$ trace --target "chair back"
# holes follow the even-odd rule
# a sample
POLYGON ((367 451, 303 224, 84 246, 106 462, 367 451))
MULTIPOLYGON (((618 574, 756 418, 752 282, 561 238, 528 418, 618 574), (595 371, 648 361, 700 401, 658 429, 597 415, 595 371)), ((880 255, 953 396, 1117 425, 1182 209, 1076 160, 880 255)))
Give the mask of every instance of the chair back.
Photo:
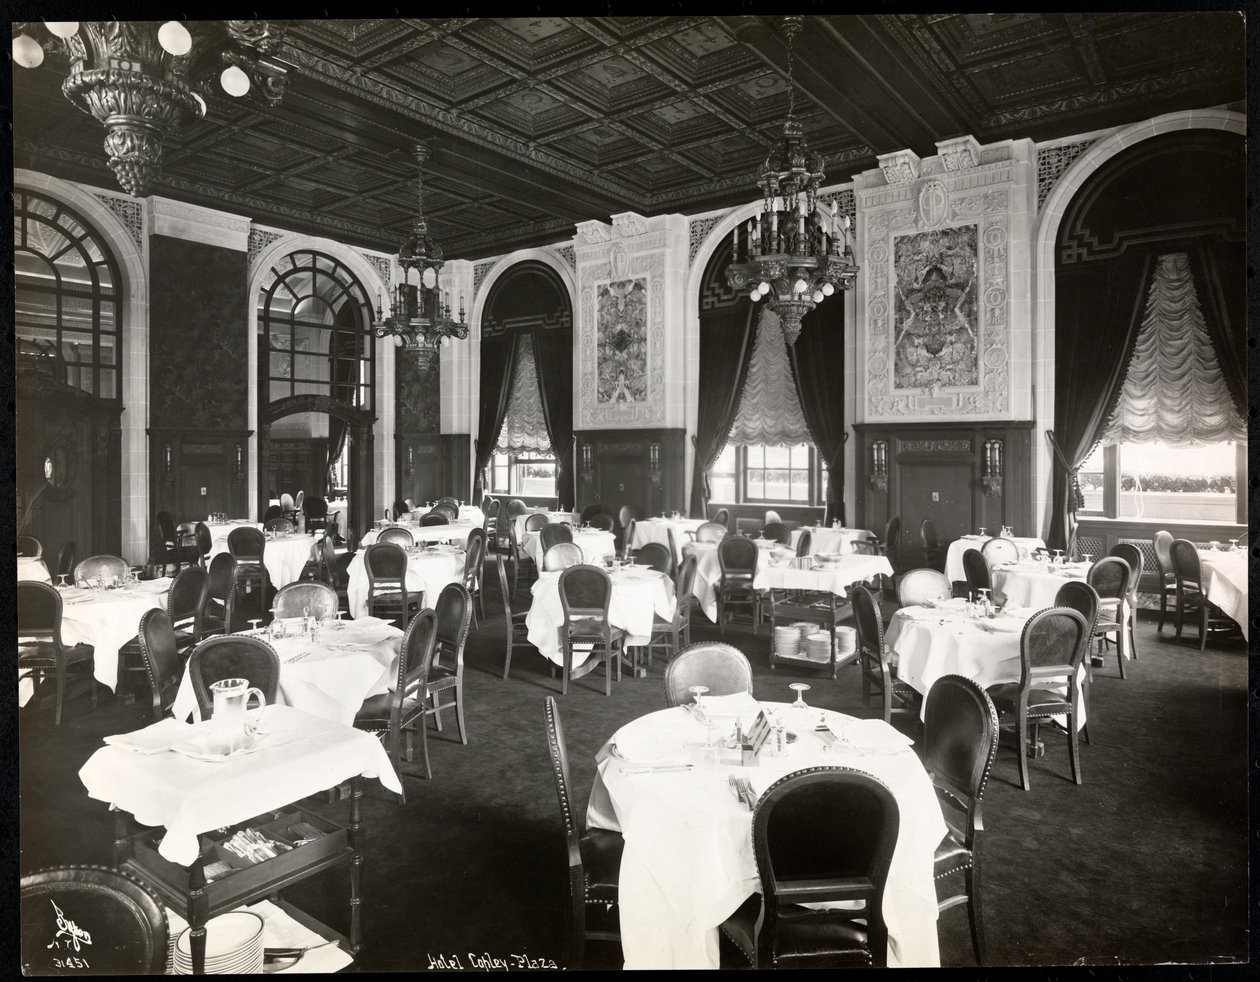
POLYGON ((588 564, 580 564, 563 570, 559 576, 558 588, 563 612, 566 634, 575 619, 601 619, 605 633, 610 633, 608 614, 612 590, 612 582, 607 572, 596 566, 588 564))
POLYGON ((304 503, 304 490, 299 490, 294 500, 294 510, 302 510, 304 503))
POLYGON ((1175 581, 1182 587, 1190 587, 1201 591, 1201 566, 1197 548, 1194 543, 1186 539, 1175 539, 1170 546, 1170 555, 1171 567, 1175 581))
POLYGON ((573 542, 572 531, 569 526, 561 524, 550 524, 543 527, 539 532, 539 540, 544 553, 556 544, 573 542))
POLYGON ((548 515, 541 513, 535 513, 527 517, 524 526, 524 530, 528 532, 539 532, 550 524, 550 519, 548 515))
POLYGON ((176 635, 171 617, 162 609, 152 608, 142 615, 139 625, 138 640, 152 697, 153 719, 158 720, 170 709, 174 702, 184 670, 184 663, 178 651, 176 635))
POLYGON ((864 585, 858 583, 850 591, 849 597, 853 612, 857 646, 864 670, 878 672, 887 665, 887 656, 884 649, 884 628, 881 611, 878 603, 870 589, 864 585))
POLYGON ((455 522, 458 518, 458 507, 444 504, 437 504, 430 512, 434 514, 443 516, 447 519, 448 523, 455 522))
POLYGON ((763 521, 763 526, 775 523, 781 524, 782 520, 777 511, 772 509, 767 509, 763 521))
POLYGON ((274 599, 275 618, 298 617, 308 613, 312 616, 322 616, 330 620, 334 619, 338 608, 338 599, 336 590, 324 583, 313 581, 289 583, 277 592, 274 599))
POLYGON ((411 510, 410 506, 406 500, 396 500, 393 505, 393 516, 395 521, 401 521, 404 514, 408 514, 411 510))
POLYGON ((601 513, 594 516, 589 520, 588 525, 592 528, 598 529, 610 532, 614 530, 614 524, 613 517, 606 513, 601 513))
POLYGON ((190 566, 179 573, 173 581, 168 594, 166 611, 173 625, 177 626, 186 625, 195 619, 202 606, 208 583, 208 572, 200 566, 190 566))
POLYGON ((487 540, 485 531, 481 528, 475 528, 470 531, 465 543, 465 562, 462 582, 467 590, 471 592, 479 587, 487 540))
POLYGON ((435 613, 435 647, 432 661, 434 665, 444 661, 458 674, 462 675, 465 646, 471 623, 472 607, 469 591, 460 583, 447 583, 442 589, 433 608, 435 613))
POLYGON ((753 693, 753 676, 748 658, 732 645, 718 642, 702 642, 688 646, 667 663, 664 680, 667 700, 670 707, 694 703, 694 695, 688 691, 691 686, 704 685, 708 687, 708 696, 732 695, 741 692, 753 693))
POLYGON ((238 564, 243 563, 262 564, 266 539, 263 531, 247 526, 242 526, 233 529, 229 532, 227 540, 229 552, 238 564))
POLYGON ((980 550, 968 549, 963 552, 963 567, 969 591, 974 592, 981 589, 992 589, 989 566, 980 550))
POLYGON ((152 887, 130 874, 112 868, 82 865, 47 868, 20 878, 21 969, 24 976, 83 974, 124 976, 146 974, 164 974, 171 944, 165 904, 152 887), (70 925, 91 944, 79 950, 68 950, 69 944, 70 925), (85 967, 81 973, 65 966, 69 956, 82 959, 85 967), (67 948, 50 942, 65 937, 67 948))
POLYGON ((188 661, 187 668, 202 720, 209 718, 213 711, 213 697, 209 687, 215 682, 229 678, 246 678, 251 686, 259 688, 270 706, 276 702, 280 664, 277 652, 259 637, 231 634, 212 637, 201 642, 193 649, 188 661))
POLYGON ((676 614, 682 619, 678 623, 685 624, 689 621, 693 595, 694 584, 698 562, 698 557, 692 552, 685 555, 676 572, 675 589, 676 614))
POLYGON ((269 532, 292 533, 295 529, 294 523, 285 518, 281 517, 272 519, 264 523, 264 531, 269 532))
POLYGON ((528 508, 522 499, 517 498, 508 502, 508 517, 514 518, 527 512, 528 508))
POLYGON ((1135 604, 1143 569, 1143 557, 1141 549, 1135 544, 1127 542, 1121 542, 1116 545, 1108 552, 1108 556, 1124 559, 1130 567, 1130 574, 1128 590, 1128 599, 1135 604))
POLYGON ((569 790, 570 772, 564 735, 556 699, 550 695, 545 698, 545 721, 549 754, 560 811, 564 827, 570 872, 571 903, 574 907, 575 918, 584 918, 585 883, 583 874, 580 841, 585 830, 582 810, 574 807, 569 790))
POLYGON ((852 543, 852 553, 856 555, 879 555, 880 551, 876 540, 870 537, 863 539, 855 539, 852 543))
POLYGON ((394 543, 406 549, 412 548, 414 544, 414 539, 413 535, 409 529, 402 527, 394 527, 383 530, 379 535, 377 541, 383 543, 394 543))
POLYGON ((269 505, 265 511, 263 517, 263 521, 264 525, 273 519, 283 517, 284 512, 280 505, 269 505))
POLYGON ((328 513, 328 504, 326 499, 321 496, 314 496, 305 499, 301 507, 304 514, 307 519, 312 519, 321 520, 326 518, 328 513))
POLYGON ((582 508, 580 512, 580 519, 582 523, 589 523, 594 517, 602 512, 602 504, 599 502, 594 502, 582 508))
POLYGON ((377 542, 364 549, 364 566, 368 577, 370 590, 379 587, 405 590, 405 582, 408 560, 406 552, 398 544, 377 542))
POLYGON ((952 597, 952 584, 944 574, 936 570, 927 568, 918 568, 905 573, 897 585, 898 602, 902 607, 947 600, 952 597))
POLYGON ((798 558, 812 555, 812 532, 808 529, 802 529, 800 531, 796 546, 795 554, 798 558))
POLYGON ((718 556, 721 573, 721 580, 724 584, 729 580, 746 580, 751 583, 756 571, 760 550, 752 540, 741 536, 728 536, 719 543, 718 556))
POLYGON ((459 499, 453 496, 442 496, 436 500, 435 505, 436 506, 448 505, 458 510, 459 506, 459 499))
POLYGON ((72 582, 72 576, 75 563, 77 548, 75 540, 66 540, 59 550, 55 569, 51 571, 54 576, 65 573, 68 582, 72 582))
POLYGON ((920 525, 920 537, 922 547, 925 553, 932 551, 938 551, 940 547, 937 530, 934 521, 929 518, 924 518, 920 525))
POLYGON ((19 535, 17 538, 17 554, 20 557, 35 558, 42 558, 42 544, 36 537, 28 535, 19 535))
POLYGON ((280 501, 280 506, 282 513, 286 514, 295 511, 295 505, 293 497, 290 493, 285 492, 281 494, 280 501))
POLYGON ((337 581, 337 558, 335 548, 335 536, 330 526, 318 543, 319 556, 320 580, 335 588, 337 581))
MULTIPOLYGON (((543 570, 548 571, 561 571, 570 567, 584 563, 584 556, 580 547, 571 541, 561 541, 545 549, 543 556, 543 570)), ((556 526, 548 526, 552 528, 556 526)))
POLYGON ((981 547, 982 556, 991 567, 997 563, 1014 562, 1019 561, 1019 551, 1017 545, 1010 539, 998 537, 991 537, 981 547))
POLYGON ((902 524, 900 515, 895 515, 886 522, 884 540, 884 554, 896 570, 898 565, 902 524))
POLYGON ((791 545, 791 531, 781 522, 776 521, 774 522, 768 522, 763 527, 761 531, 762 538, 771 539, 783 545, 791 545))
POLYGON ((1249 545, 1249 530, 1245 530, 1238 539, 1238 546, 1241 548, 1247 548, 1249 545))
POLYGON ((702 542, 720 543, 727 536, 728 532, 727 526, 716 521, 703 523, 696 531, 695 536, 695 541, 702 542))
POLYGON ((1078 684, 1076 672, 1090 643, 1085 618, 1076 610, 1064 607, 1052 607, 1038 612, 1025 624, 1020 641, 1021 667, 1021 689, 1030 689, 1037 681, 1067 677, 1069 684, 1069 698, 1073 698, 1078 684))
POLYGON ((729 531, 730 521, 730 516, 729 509, 722 507, 715 512, 712 518, 712 522, 720 525, 729 531))
POLYGON ((194 526, 194 540, 199 562, 204 566, 213 548, 213 538, 206 522, 198 521, 194 526))
POLYGON ((631 558, 633 554, 633 543, 635 536, 637 525, 637 519, 632 517, 624 527, 623 537, 622 558, 627 559, 631 558))
POLYGON ((419 701, 426 684, 436 644, 436 615, 434 610, 427 608, 415 613, 402 637, 397 667, 397 684, 393 693, 394 705, 391 709, 400 713, 407 700, 419 701))
POLYGON ((208 568, 206 587, 194 627, 194 633, 199 639, 213 630, 226 630, 231 621, 235 587, 236 561, 229 553, 219 553, 212 559, 208 568))
POLYGON ((635 558, 635 564, 649 566, 658 572, 671 573, 671 557, 669 547, 657 542, 651 542, 640 548, 635 558))
POLYGON ((631 521, 634 521, 637 517, 635 509, 628 505, 624 505, 619 509, 618 516, 618 523, 623 530, 628 527, 631 521))
POLYGON ((1165 530, 1159 530, 1153 537, 1152 544, 1158 570, 1160 575, 1161 585, 1167 582, 1172 573, 1171 547, 1174 540, 1172 534, 1165 530))
POLYGON ((1100 599, 1122 599, 1128 597, 1132 572, 1127 560, 1113 556, 1108 556, 1094 562, 1086 574, 1086 582, 1095 589, 1100 599))
POLYGON ((1088 635, 1092 635, 1099 611, 1100 599, 1095 589, 1086 582, 1078 580, 1069 580, 1057 589, 1053 606, 1070 608, 1081 614, 1085 622, 1088 635))
POLYGON ((63 612, 63 600, 60 591, 47 583, 31 580, 19 580, 17 584, 17 632, 19 638, 35 638, 51 640, 60 645, 60 635, 63 612))
POLYGON ((887 930, 883 913, 884 890, 899 831, 899 810, 893 793, 879 780, 863 772, 843 767, 813 767, 787 775, 770 786, 760 798, 753 816, 753 848, 762 889, 763 909, 756 941, 758 968, 772 968, 778 956, 811 955, 814 943, 826 944, 827 924, 864 919, 872 964, 883 967, 887 959, 887 930), (781 920, 780 908, 796 904, 831 901, 860 902, 859 908, 835 909, 804 919, 781 920), (846 829, 843 835, 831 834, 836 827, 846 829))
POLYGON ((434 510, 424 514, 420 519, 420 525, 423 527, 446 525, 450 524, 450 520, 446 514, 434 510))
POLYGON ((74 580, 77 585, 82 586, 88 581, 99 579, 111 580, 116 579, 121 581, 129 569, 128 565, 123 558, 109 555, 97 555, 86 558, 78 563, 74 571, 74 580))
POLYGON ((168 546, 174 546, 177 541, 177 528, 172 515, 163 509, 156 513, 156 522, 161 541, 168 546))
POLYGON ((924 731, 923 754, 924 764, 943 803, 952 805, 942 809, 943 816, 950 827, 963 834, 969 849, 975 832, 983 830, 981 803, 996 754, 998 742, 998 716, 994 704, 984 689, 974 681, 961 675, 951 674, 938 678, 929 691, 924 704, 924 731), (960 811, 964 821, 957 821, 960 811))

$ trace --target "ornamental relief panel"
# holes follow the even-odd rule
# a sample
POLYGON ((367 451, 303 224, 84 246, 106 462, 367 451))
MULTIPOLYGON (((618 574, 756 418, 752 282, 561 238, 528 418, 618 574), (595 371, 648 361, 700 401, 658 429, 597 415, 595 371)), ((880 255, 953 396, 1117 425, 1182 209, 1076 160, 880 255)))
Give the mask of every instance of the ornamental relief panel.
POLYGON ((997 417, 1010 413, 1009 250, 1010 169, 1002 166, 991 169, 988 182, 976 186, 976 170, 969 171, 970 181, 935 176, 862 193, 865 223, 866 416, 867 420, 974 416, 997 417), (898 257, 918 246, 937 236, 964 243, 974 254, 975 278, 936 275, 936 267, 929 262, 922 275, 908 277, 904 264, 898 281, 898 257), (923 322, 934 317, 958 331, 975 350, 972 371, 932 371, 931 361, 949 353, 933 333, 923 334, 923 322), (906 372, 907 327, 932 344, 915 345, 916 371, 906 372), (911 378, 927 382, 913 387, 904 383, 911 378), (900 346, 902 371, 897 370, 900 346))

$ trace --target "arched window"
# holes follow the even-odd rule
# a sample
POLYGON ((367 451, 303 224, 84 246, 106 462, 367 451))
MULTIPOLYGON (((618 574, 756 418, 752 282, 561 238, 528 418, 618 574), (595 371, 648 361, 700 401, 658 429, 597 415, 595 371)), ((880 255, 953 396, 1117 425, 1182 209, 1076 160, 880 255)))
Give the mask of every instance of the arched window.
POLYGON ((75 212, 51 198, 20 189, 14 192, 16 369, 20 373, 39 373, 107 400, 120 401, 121 334, 118 305, 119 276, 116 263, 97 232, 75 212))
POLYGON ((299 395, 328 396, 360 409, 374 410, 374 339, 368 327, 372 315, 367 293, 352 272, 342 262, 316 251, 299 251, 287 255, 272 267, 259 294, 259 363, 264 403, 299 395))

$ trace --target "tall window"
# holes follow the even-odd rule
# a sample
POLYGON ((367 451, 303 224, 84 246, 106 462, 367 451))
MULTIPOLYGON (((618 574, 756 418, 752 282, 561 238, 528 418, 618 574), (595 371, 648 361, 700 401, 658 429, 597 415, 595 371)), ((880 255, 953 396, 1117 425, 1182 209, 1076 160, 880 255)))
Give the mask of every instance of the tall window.
POLYGON ((372 314, 367 294, 355 276, 339 261, 319 252, 303 251, 284 256, 271 270, 259 297, 259 361, 264 383, 265 401, 272 401, 303 394, 329 396, 359 408, 374 410, 374 340, 368 328, 372 314))
POLYGON ((1098 446, 1081 468, 1078 476, 1084 500, 1080 515, 1127 519, 1236 523, 1245 521, 1245 496, 1238 496, 1238 487, 1245 485, 1247 472, 1246 443, 1222 442, 1195 447, 1156 443, 1121 443, 1098 446))
POLYGON ((54 200, 19 189, 14 194, 16 368, 19 373, 38 372, 107 400, 121 399, 119 372, 121 358, 117 287, 119 280, 114 260, 95 231, 75 213, 54 200))
POLYGON ((788 446, 753 445, 745 446, 726 445, 710 472, 711 500, 716 503, 756 503, 820 505, 826 502, 826 487, 824 469, 820 466, 814 447, 806 442, 788 446))
POLYGON ((494 493, 520 496, 554 497, 556 493, 557 464, 549 440, 542 403, 532 336, 525 334, 516 338, 517 352, 504 422, 489 468, 490 487, 494 493))
POLYGON ((491 493, 527 497, 554 497, 556 484, 556 463, 553 455, 534 451, 510 452, 497 451, 492 455, 491 468, 491 493))

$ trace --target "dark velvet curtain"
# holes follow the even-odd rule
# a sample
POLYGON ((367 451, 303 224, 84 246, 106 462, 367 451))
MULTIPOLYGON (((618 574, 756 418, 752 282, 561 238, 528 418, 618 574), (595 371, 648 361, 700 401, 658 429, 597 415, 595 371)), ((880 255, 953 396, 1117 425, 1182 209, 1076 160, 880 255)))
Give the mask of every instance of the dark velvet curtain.
POLYGON ((580 504, 574 499, 573 422, 573 396, 572 385, 573 339, 571 330, 545 329, 533 331, 534 352, 539 385, 549 438, 557 464, 556 481, 557 505, 571 501, 574 508, 580 504))
POLYGON ((738 411, 739 399, 745 383, 754 341, 753 322, 757 308, 749 299, 741 298, 731 304, 704 311, 700 314, 698 408, 693 485, 689 513, 694 517, 707 517, 707 502, 710 496, 708 473, 724 446, 738 411))
POLYGON ((476 467, 473 499, 478 501, 485 492, 483 475, 492 455, 505 418, 515 357, 515 334, 504 337, 482 340, 480 348, 480 377, 481 407, 475 448, 476 467))
POLYGON ((1236 409, 1243 420, 1247 420, 1246 337, 1246 265, 1245 242, 1218 237, 1204 239, 1188 251, 1190 265, 1206 326, 1216 354, 1224 380, 1236 409))
POLYGON ((846 433, 844 415, 844 302, 842 294, 836 294, 802 319, 802 332, 795 344, 788 346, 789 358, 803 415, 828 477, 829 484, 824 525, 829 525, 834 519, 844 523, 846 515, 844 495, 844 450, 846 433))
POLYGON ((1129 250, 1112 260, 1058 266, 1056 283, 1055 392, 1054 428, 1051 432, 1053 461, 1052 479, 1053 511, 1047 543, 1052 548, 1071 549, 1075 535, 1075 513, 1077 506, 1076 472, 1096 444, 1119 395, 1141 322, 1154 268, 1155 253, 1129 250))
MULTIPOLYGON (((334 398, 351 406, 358 406, 356 386, 358 366, 359 348, 366 340, 359 322, 356 304, 346 302, 336 316, 335 328, 330 338, 330 354, 332 358, 331 376, 333 383, 332 391, 334 398)), ((334 485, 334 467, 344 450, 349 427, 345 421, 329 416, 328 421, 328 436, 325 474, 326 488, 319 491, 325 495, 334 485)))

